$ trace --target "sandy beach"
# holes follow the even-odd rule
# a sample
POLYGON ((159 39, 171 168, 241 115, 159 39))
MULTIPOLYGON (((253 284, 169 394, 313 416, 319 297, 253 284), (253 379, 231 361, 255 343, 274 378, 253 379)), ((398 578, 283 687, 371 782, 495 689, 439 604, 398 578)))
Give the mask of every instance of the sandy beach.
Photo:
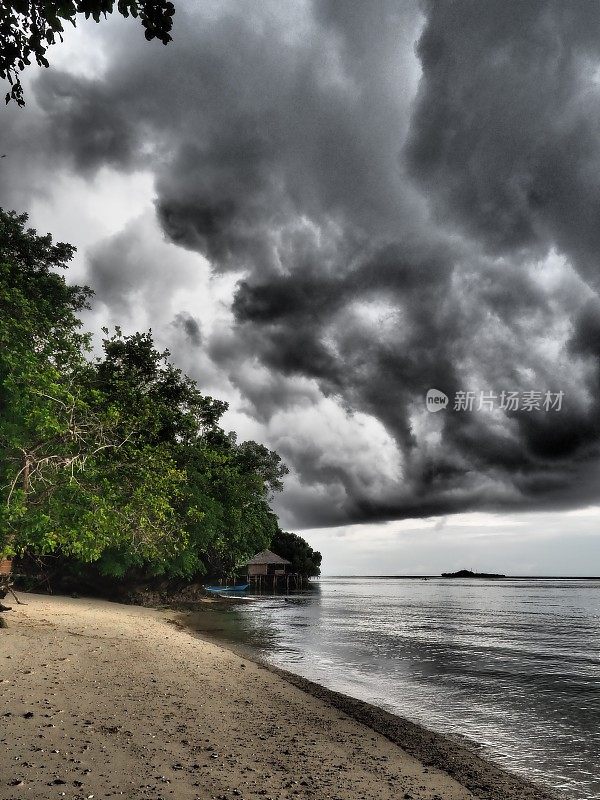
POLYGON ((229 798, 339 800, 466 800, 472 798, 503 800, 541 800, 549 795, 483 761, 466 749, 396 717, 259 664, 181 629, 182 614, 96 600, 23 594, 24 604, 5 614, 9 627, 0 629, 0 800, 69 798, 76 800, 95 798, 218 800, 229 798))

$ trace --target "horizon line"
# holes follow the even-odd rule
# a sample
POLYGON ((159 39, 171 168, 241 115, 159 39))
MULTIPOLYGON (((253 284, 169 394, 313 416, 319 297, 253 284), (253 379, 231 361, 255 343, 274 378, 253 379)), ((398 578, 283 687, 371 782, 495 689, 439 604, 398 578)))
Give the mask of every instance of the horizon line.
MULTIPOLYGON (((360 578, 383 579, 420 579, 443 578, 442 574, 439 573, 435 574, 413 574, 409 575, 395 574, 391 575, 387 574, 324 574, 315 577, 326 578, 360 578)), ((501 575, 493 580, 530 580, 535 579, 539 580, 543 579, 547 580, 551 579, 572 580, 600 580, 600 575, 508 575, 501 575)), ((465 580, 471 576, 464 576, 465 580)))

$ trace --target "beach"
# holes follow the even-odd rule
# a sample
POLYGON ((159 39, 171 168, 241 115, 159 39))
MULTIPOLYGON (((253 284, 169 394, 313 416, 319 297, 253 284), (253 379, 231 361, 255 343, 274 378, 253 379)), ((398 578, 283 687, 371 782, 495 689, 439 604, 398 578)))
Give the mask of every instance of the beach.
POLYGON ((115 604, 101 600, 22 594, 23 604, 4 614, 9 626, 0 630, 0 800, 113 797, 184 800, 237 798, 283 800, 287 798, 458 800, 477 797, 498 800, 543 800, 548 794, 486 762, 467 749, 400 718, 266 666, 186 631, 182 613, 115 604))

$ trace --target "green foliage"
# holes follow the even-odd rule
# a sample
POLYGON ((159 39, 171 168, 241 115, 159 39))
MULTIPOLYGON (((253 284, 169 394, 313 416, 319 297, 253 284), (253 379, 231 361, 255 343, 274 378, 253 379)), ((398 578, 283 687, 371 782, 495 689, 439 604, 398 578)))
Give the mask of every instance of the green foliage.
POLYGON ((54 270, 64 268, 74 252, 72 247, 62 244, 54 245, 50 237, 38 237, 33 230, 25 230, 26 217, 0 211, 0 480, 4 488, 6 499, 2 507, 2 534, 10 549, 20 528, 29 526, 31 536, 39 541, 48 525, 48 513, 42 506, 52 484, 51 475, 59 485, 69 471, 73 475, 81 465, 84 432, 94 425, 91 412, 85 398, 85 375, 90 371, 85 356, 88 345, 87 336, 80 333, 77 313, 87 305, 90 292, 86 287, 70 287, 54 270))
POLYGON ((283 536, 280 554, 289 556, 304 574, 318 574, 319 556, 297 537, 280 532, 269 502, 288 471, 277 454, 254 442, 238 443, 234 434, 225 432, 218 424, 228 404, 202 394, 194 382, 169 362, 169 353, 156 350, 151 332, 123 335, 118 327, 112 336, 105 328, 102 357, 91 359, 88 335, 82 333, 78 313, 88 305, 91 293, 87 287, 69 286, 59 273, 73 255, 73 249, 25 227, 27 217, 0 211, 0 554, 58 555, 72 564, 95 564, 99 572, 119 579, 129 574, 187 577, 204 572, 223 573, 283 536))
POLYGON ((292 567, 293 571, 309 577, 320 575, 320 567, 322 559, 321 553, 312 549, 305 540, 296 534, 282 531, 278 529, 272 541, 270 549, 282 557, 292 562, 292 567))
POLYGON ((91 17, 97 23, 115 10, 124 17, 140 18, 146 40, 158 39, 165 45, 171 41, 172 18, 176 10, 170 0, 114 0, 5 0, 0 6, 0 78, 8 81, 11 87, 5 98, 7 103, 13 100, 20 106, 24 106, 23 89, 18 75, 34 58, 38 65, 48 67, 49 63, 46 57, 46 50, 58 39, 62 41, 65 22, 75 26, 77 14, 83 14, 86 19, 91 17))

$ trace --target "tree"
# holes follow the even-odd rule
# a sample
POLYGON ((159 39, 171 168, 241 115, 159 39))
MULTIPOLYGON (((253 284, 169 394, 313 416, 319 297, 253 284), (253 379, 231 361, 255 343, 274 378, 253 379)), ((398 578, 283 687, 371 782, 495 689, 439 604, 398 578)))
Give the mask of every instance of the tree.
POLYGON ((247 462, 243 471, 237 462, 237 444, 230 438, 229 444, 218 449, 203 440, 186 448, 184 455, 187 478, 186 489, 190 496, 190 504, 202 508, 204 515, 202 519, 188 525, 190 547, 200 556, 202 569, 212 574, 227 574, 234 570, 235 565, 247 559, 256 552, 266 548, 277 529, 277 519, 270 507, 267 494, 268 488, 258 470, 260 465, 253 470, 247 462))
POLYGON ((76 389, 80 381, 79 373, 88 367, 82 355, 88 344, 87 337, 79 332, 80 324, 77 313, 87 305, 90 292, 86 287, 69 287, 54 270, 65 267, 74 252, 69 245, 52 243, 51 237, 38 237, 34 231, 24 229, 28 217, 0 210, 0 456, 0 477, 6 493, 1 513, 4 520, 4 537, 9 546, 16 536, 15 524, 24 516, 24 508, 33 493, 48 485, 50 473, 64 467, 74 467, 84 423, 75 422, 83 408, 76 389))
POLYGON ((240 444, 236 449, 235 460, 241 473, 256 475, 261 478, 260 491, 272 493, 282 491, 283 487, 282 479, 290 472, 282 462, 280 456, 263 445, 252 441, 247 441, 240 444))
POLYGON ((320 575, 320 567, 322 559, 321 553, 313 550, 307 542, 297 534, 285 532, 278 529, 271 543, 271 549, 279 555, 292 562, 292 570, 308 577, 314 577, 320 575))
POLYGON ((74 249, 24 228, 28 217, 0 211, 0 482, 2 502, 0 508, 0 553, 10 555, 27 550, 40 554, 58 551, 86 562, 98 561, 108 552, 127 551, 126 563, 165 562, 176 557, 185 539, 175 511, 185 477, 167 446, 149 438, 147 405, 136 416, 123 397, 103 391, 97 365, 88 360, 89 336, 81 333, 78 312, 87 305, 91 292, 85 287, 70 287, 55 270, 66 267, 74 249))
POLYGON ((100 23, 101 15, 105 18, 115 10, 124 17, 131 16, 140 20, 147 40, 158 39, 165 45, 171 41, 172 18, 176 10, 170 0, 117 0, 67 0, 5 0, 0 6, 0 78, 8 81, 12 88, 6 95, 6 102, 13 100, 20 106, 24 105, 23 89, 18 74, 35 59, 38 65, 48 67, 49 63, 46 57, 47 49, 58 39, 62 40, 65 22, 76 26, 76 17, 79 13, 100 23))
MULTIPOLYGON (((237 443, 235 434, 225 432, 218 423, 228 404, 202 394, 195 383, 169 362, 169 351, 160 352, 155 348, 151 332, 125 336, 118 330, 103 342, 105 356, 96 363, 96 386, 107 405, 117 409, 123 426, 122 437, 132 431, 124 450, 142 452, 147 448, 161 448, 183 476, 180 489, 173 497, 173 518, 178 528, 178 547, 163 559, 147 565, 149 570, 169 575, 188 576, 208 571, 222 573, 232 570, 236 563, 268 545, 277 528, 277 520, 269 505, 272 492, 282 489, 281 478, 288 472, 278 455, 256 442, 237 443)), ((110 561, 113 575, 120 562, 123 573, 131 564, 129 540, 125 538, 122 547, 102 556, 99 562, 101 569, 110 561)))

